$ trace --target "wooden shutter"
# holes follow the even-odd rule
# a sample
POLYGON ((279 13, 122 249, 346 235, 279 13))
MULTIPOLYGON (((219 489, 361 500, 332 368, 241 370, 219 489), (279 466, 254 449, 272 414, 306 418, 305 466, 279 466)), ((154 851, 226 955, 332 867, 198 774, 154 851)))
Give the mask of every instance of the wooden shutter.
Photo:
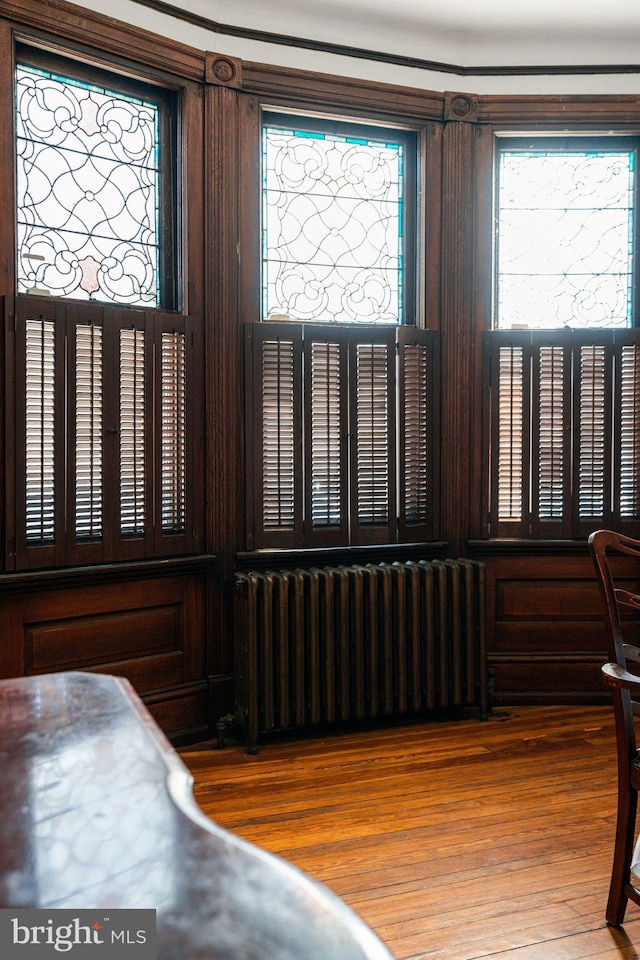
POLYGON ((252 405, 247 415, 250 427, 248 459, 252 474, 250 511, 253 518, 254 536, 248 541, 257 547, 291 547, 301 545, 303 537, 302 464, 302 329, 300 324, 247 324, 246 331, 246 361, 251 390, 247 394, 252 405))
MULTIPOLYGON (((30 309, 15 312, 15 343, 16 365, 15 394, 16 423, 15 434, 15 527, 9 520, 8 531, 14 530, 15 550, 10 551, 9 566, 13 560, 18 567, 35 568, 53 566, 64 561, 64 512, 58 508, 64 497, 65 482, 64 462, 59 455, 65 445, 63 406, 65 369, 64 365, 65 317, 56 304, 48 300, 32 298, 30 309)), ((11 310, 16 300, 7 298, 7 332, 13 332, 14 320, 11 310)))
POLYGON ((91 303, 57 302, 30 297, 15 299, 16 405, 15 530, 17 567, 38 567, 129 559, 189 552, 195 545, 189 441, 193 418, 187 403, 192 367, 192 347, 186 332, 187 319, 158 311, 134 311, 91 303))
POLYGON ((435 477, 437 473, 438 461, 436 455, 438 444, 436 429, 439 419, 436 413, 438 392, 436 359, 438 335, 434 332, 410 327, 398 327, 397 332, 398 354, 398 418, 399 458, 398 509, 399 539, 403 541, 426 541, 437 537, 437 510, 435 477))
POLYGON ((359 544, 392 542, 397 539, 396 508, 396 465, 395 328, 376 330, 374 334, 354 329, 349 331, 350 435, 351 442, 350 465, 350 497, 351 543, 359 544))
POLYGON ((529 466, 530 362, 530 337, 525 334, 493 334, 490 342, 491 414, 491 438, 490 529, 493 536, 525 536, 528 528, 528 501, 526 495, 526 477, 529 466))
POLYGON ((405 328, 263 323, 246 325, 247 480, 247 547, 333 547, 430 538, 434 528, 434 400, 436 387, 433 332, 405 328), (399 461, 402 483, 398 484, 399 461))
POLYGON ((203 446, 198 430, 198 419, 196 415, 196 399, 198 391, 191 387, 197 382, 195 341, 196 331, 192 318, 154 311, 153 317, 154 368, 153 373, 154 420, 158 427, 153 433, 153 461, 155 465, 154 537, 153 550, 155 555, 171 555, 191 552, 197 548, 198 540, 196 533, 196 471, 194 462, 203 462, 203 446))
POLYGON ((580 331, 495 332, 488 335, 491 358, 491 475, 490 530, 492 535, 559 538, 585 537, 599 526, 612 526, 637 536, 640 513, 640 330, 580 331))
POLYGON ((573 531, 575 536, 586 536, 598 527, 612 525, 612 474, 611 397, 613 369, 613 335, 609 333, 591 333, 574 335, 573 363, 574 367, 574 451, 573 504, 574 516, 573 531))
POLYGON ((533 334, 531 345, 531 479, 530 533, 534 537, 558 539, 571 536, 571 344, 569 331, 545 332, 533 334))
POLYGON ((614 442, 614 475, 617 479, 614 488, 614 515, 617 529, 634 535, 640 522, 640 331, 617 332, 615 354, 617 375, 615 380, 613 438, 614 442))
POLYGON ((335 326, 327 331, 326 327, 304 326, 303 400, 305 453, 305 546, 345 546, 349 541, 348 461, 348 342, 346 329, 335 326))

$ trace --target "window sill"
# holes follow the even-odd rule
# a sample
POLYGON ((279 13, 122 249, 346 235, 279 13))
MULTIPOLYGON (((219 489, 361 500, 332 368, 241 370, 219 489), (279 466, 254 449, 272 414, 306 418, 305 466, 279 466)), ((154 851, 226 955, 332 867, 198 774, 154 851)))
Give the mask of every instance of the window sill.
POLYGON ((444 556, 447 544, 443 540, 419 543, 398 543, 362 546, 300 549, 274 549, 239 552, 236 556, 236 565, 239 570, 264 569, 271 567, 285 567, 343 563, 368 563, 402 561, 414 559, 436 559, 444 556))
POLYGON ((589 553, 586 538, 577 540, 530 539, 510 538, 494 538, 485 540, 469 540, 468 544, 474 558, 495 555, 546 555, 585 556, 589 553))

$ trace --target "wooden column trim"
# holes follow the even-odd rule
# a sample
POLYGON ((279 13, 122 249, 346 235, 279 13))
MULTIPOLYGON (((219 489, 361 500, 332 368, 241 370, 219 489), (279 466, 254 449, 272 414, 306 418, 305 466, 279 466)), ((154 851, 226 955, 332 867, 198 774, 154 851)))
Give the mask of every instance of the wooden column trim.
POLYGON ((209 548, 218 558, 216 576, 211 578, 209 587, 210 615, 208 634, 208 674, 210 679, 230 674, 233 668, 233 638, 232 595, 235 552, 238 540, 244 487, 241 470, 240 451, 243 418, 241 364, 241 340, 238 321, 238 235, 239 94, 237 90, 218 84, 207 84, 205 92, 206 248, 207 252, 205 325, 206 333, 206 440, 207 540, 209 548))
POLYGON ((3 400, 3 414, 0 418, 0 463, 5 465, 0 471, 0 541, 3 545, 0 555, 0 570, 5 570, 9 554, 15 549, 15 540, 7 544, 7 533, 14 537, 13 525, 10 530, 7 520, 12 522, 15 512, 7 501, 7 483, 12 486, 14 470, 13 452, 14 446, 11 440, 13 433, 13 339, 6 323, 4 297, 13 297, 15 290, 15 270, 16 248, 15 225, 15 180, 13 94, 14 87, 13 40, 10 25, 5 21, 0 21, 0 177, 3 187, 0 193, 0 222, 2 226, 0 233, 0 396, 3 400), (9 449, 12 453, 10 463, 6 463, 9 449))
POLYGON ((474 303, 474 271, 475 195, 473 174, 476 142, 476 125, 465 121, 449 121, 443 133, 442 332, 441 409, 441 536, 449 542, 453 556, 464 556, 469 528, 470 503, 473 496, 479 497, 479 478, 474 476, 472 450, 480 435, 479 404, 469 385, 475 384, 474 343, 472 323, 474 303))

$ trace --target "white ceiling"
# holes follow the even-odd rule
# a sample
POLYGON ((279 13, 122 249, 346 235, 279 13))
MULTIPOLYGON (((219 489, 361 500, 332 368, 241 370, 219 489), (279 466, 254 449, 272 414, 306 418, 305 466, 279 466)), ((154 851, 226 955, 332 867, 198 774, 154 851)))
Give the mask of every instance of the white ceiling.
POLYGON ((462 66, 539 66, 640 64, 640 0, 484 0, 234 0, 169 0, 169 3, 223 24, 385 53, 462 66))

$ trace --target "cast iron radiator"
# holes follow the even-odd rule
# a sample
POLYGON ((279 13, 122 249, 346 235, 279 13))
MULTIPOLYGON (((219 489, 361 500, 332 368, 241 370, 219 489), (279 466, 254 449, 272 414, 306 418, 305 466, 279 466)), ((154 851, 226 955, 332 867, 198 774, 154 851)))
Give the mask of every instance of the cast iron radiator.
POLYGON ((256 752, 259 732, 368 718, 392 717, 420 711, 474 707, 484 719, 488 711, 485 628, 485 569, 482 563, 462 559, 357 565, 240 573, 235 578, 236 718, 247 737, 249 752, 256 752))

